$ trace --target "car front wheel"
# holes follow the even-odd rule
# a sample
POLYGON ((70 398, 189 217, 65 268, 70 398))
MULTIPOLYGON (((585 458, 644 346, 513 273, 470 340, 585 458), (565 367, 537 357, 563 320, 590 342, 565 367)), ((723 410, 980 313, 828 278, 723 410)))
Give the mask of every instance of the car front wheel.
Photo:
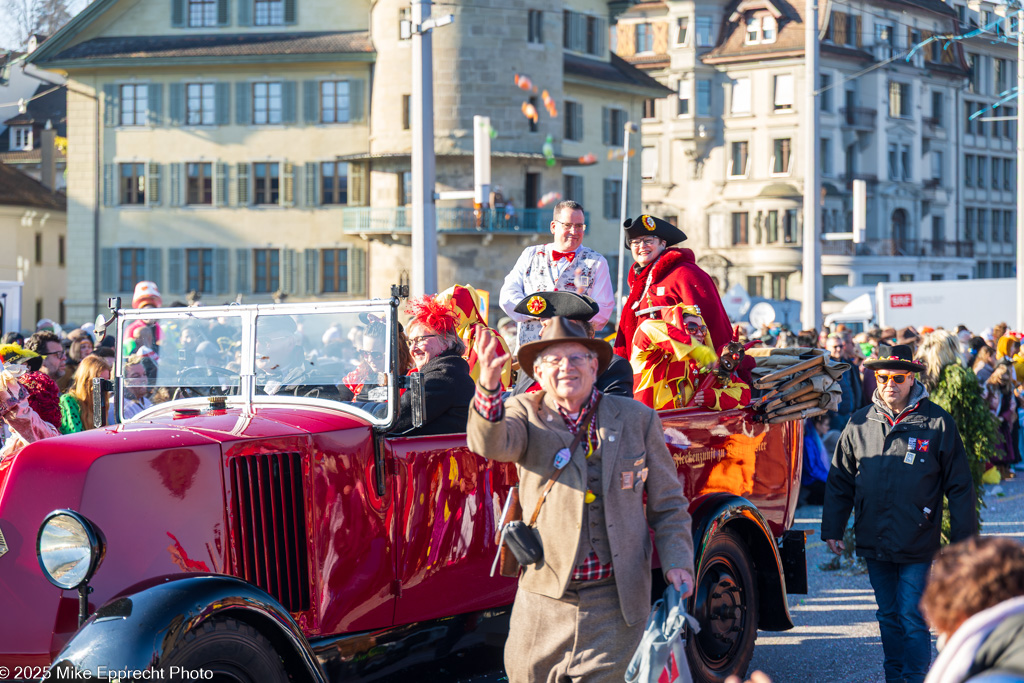
POLYGON ((258 631, 250 625, 231 618, 209 620, 187 634, 162 661, 161 669, 167 672, 167 680, 201 680, 219 683, 286 683, 289 679, 281 659, 271 643, 258 631))

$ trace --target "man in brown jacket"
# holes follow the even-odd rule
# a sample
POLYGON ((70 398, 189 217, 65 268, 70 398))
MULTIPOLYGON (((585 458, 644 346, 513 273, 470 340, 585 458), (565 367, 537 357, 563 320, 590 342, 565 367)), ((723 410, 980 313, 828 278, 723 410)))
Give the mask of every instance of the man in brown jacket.
POLYGON ((520 366, 540 383, 542 391, 512 397, 503 406, 498 389, 504 354, 491 334, 482 335, 475 346, 481 371, 468 426, 468 447, 489 459, 517 463, 521 503, 526 517, 531 516, 557 462, 565 468, 542 506, 537 525, 544 553, 541 561, 524 569, 513 609, 504 662, 510 683, 621 682, 632 655, 640 641, 650 608, 652 543, 649 527, 653 532, 665 578, 688 596, 692 593, 693 546, 686 500, 656 412, 632 399, 599 393, 593 386, 597 376, 608 364, 612 351, 606 342, 589 338, 577 322, 556 316, 544 330, 540 340, 523 345, 519 351, 520 366), (582 429, 579 446, 567 458, 565 452, 582 429), (597 408, 588 420, 587 414, 596 402, 597 408))

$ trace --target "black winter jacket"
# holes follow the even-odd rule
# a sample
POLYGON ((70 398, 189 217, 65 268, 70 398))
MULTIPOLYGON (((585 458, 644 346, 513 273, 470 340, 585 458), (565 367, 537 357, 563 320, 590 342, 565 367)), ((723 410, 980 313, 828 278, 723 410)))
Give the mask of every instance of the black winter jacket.
POLYGON ((465 432, 471 403, 475 394, 475 383, 471 377, 468 363, 456 351, 448 350, 427 362, 419 371, 423 374, 425 401, 425 423, 417 430, 412 430, 411 394, 407 391, 401 396, 399 420, 390 433, 408 436, 458 433, 465 432))
POLYGON ((876 396, 873 404, 854 413, 842 434, 828 475, 821 528, 821 539, 842 539, 851 508, 854 513, 857 555, 865 558, 900 563, 928 562, 940 546, 943 495, 947 496, 950 513, 952 542, 961 540, 975 533, 975 507, 973 483, 964 446, 951 415, 929 400, 924 385, 915 384, 907 407, 898 415, 893 415, 876 396))
POLYGON ((976 653, 973 665, 968 674, 970 683, 977 681, 980 683, 990 677, 1000 676, 1002 681, 1024 681, 1024 614, 1016 614, 1008 617, 988 635, 976 653))

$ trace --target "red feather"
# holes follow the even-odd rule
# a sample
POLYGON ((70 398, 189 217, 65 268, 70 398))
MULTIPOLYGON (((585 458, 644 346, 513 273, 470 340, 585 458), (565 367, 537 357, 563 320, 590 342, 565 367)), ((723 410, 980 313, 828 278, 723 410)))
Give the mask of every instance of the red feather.
POLYGON ((427 295, 409 300, 405 313, 411 316, 409 326, 419 323, 438 333, 445 334, 455 334, 458 323, 458 315, 455 310, 454 302, 441 303, 433 296, 427 295))

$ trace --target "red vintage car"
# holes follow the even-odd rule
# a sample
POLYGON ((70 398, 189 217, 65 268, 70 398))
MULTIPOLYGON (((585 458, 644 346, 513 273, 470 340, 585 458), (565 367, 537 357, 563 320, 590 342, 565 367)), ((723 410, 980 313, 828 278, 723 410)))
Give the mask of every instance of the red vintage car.
MULTIPOLYGON (((397 297, 369 302, 114 311, 118 342, 111 426, 34 443, 0 465, 0 597, 7 618, 0 620, 0 679, 80 674, 129 678, 139 672, 245 681, 322 681, 391 680, 397 671, 476 644, 501 645, 517 583, 490 574, 496 550, 496 521, 516 476, 514 467, 486 460, 467 450, 465 434, 413 437, 387 434, 396 417, 400 390, 417 391, 417 383, 397 375, 397 297), (384 328, 383 372, 363 372, 359 388, 338 384, 357 367, 351 351, 370 347, 384 328), (159 341, 158 355, 131 356, 130 330, 145 325, 159 341)), ((695 680, 718 681, 748 668, 757 629, 788 630, 787 592, 807 592, 803 532, 791 531, 801 469, 801 424, 764 425, 742 410, 718 413, 686 408, 661 415, 690 503, 699 572, 691 610, 703 627, 687 644, 695 680)))

